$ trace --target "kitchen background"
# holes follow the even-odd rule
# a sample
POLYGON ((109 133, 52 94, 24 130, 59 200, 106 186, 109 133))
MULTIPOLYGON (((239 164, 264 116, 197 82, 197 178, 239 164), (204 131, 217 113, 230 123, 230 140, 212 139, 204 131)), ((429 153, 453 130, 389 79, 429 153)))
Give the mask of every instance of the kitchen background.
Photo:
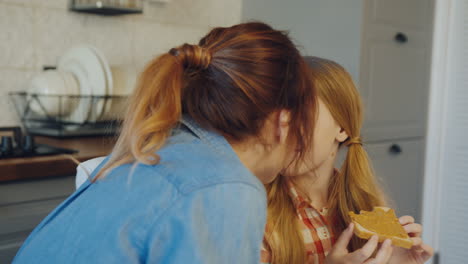
MULTIPOLYGON (((54 66, 67 49, 79 44, 89 44, 95 46, 104 54, 110 65, 139 71, 153 57, 185 42, 195 43, 214 26, 226 26, 253 19, 267 22, 276 28, 288 30, 304 55, 320 56, 335 60, 349 71, 358 85, 366 107, 366 116, 363 137, 379 178, 391 197, 398 214, 410 214, 425 225, 424 239, 437 251, 432 263, 464 263, 468 259, 467 240, 462 234, 467 232, 466 221, 468 214, 467 170, 468 144, 464 139, 468 126, 468 80, 468 56, 466 45, 468 38, 468 0, 181 0, 143 0, 143 14, 116 16, 102 16, 70 12, 67 0, 0 0, 0 122, 0 127, 21 124, 7 93, 26 90, 33 76, 43 71, 43 66, 54 66)), ((51 157, 28 159, 0 159, 0 263, 7 263, 35 225, 74 189, 75 164, 51 157), (1 181, 2 178, 20 179, 19 174, 34 174, 36 179, 1 181)), ((40 142, 80 150, 74 157, 81 161, 97 156, 106 155, 112 146, 112 140, 97 138, 82 138, 74 140, 55 140, 40 137, 40 142)))
MULTIPOLYGON (((0 127, 21 125, 21 121, 7 93, 27 90, 33 78, 42 72, 44 66, 56 66, 58 59, 72 47, 81 44, 92 45, 101 51, 111 66, 125 68, 138 72, 153 57, 185 42, 195 43, 214 26, 228 26, 240 22, 242 1, 238 0, 202 0, 144 1, 143 14, 107 16, 73 12, 69 10, 69 0, 0 0, 0 127)), ((0 153, 0 263, 9 263, 24 240, 32 230, 49 212, 74 191, 76 165, 67 158, 59 155, 29 158, 2 158, 0 153)), ((56 140, 45 137, 36 137, 36 143, 46 144, 80 151, 73 157, 82 161, 98 156, 107 155, 112 147, 112 137, 83 138, 56 140)))
POLYGON ((53 66, 57 64, 57 59, 68 49, 75 45, 82 44, 90 44, 95 46, 103 53, 110 64, 139 69, 147 62, 156 55, 167 51, 171 48, 185 42, 191 43, 196 42, 214 26, 227 26, 240 22, 242 1, 238 0, 174 0, 167 3, 156 1, 144 1, 144 14, 116 16, 103 16, 77 13, 68 11, 68 0, 0 0, 0 114, 0 126, 18 125, 20 121, 7 95, 11 91, 25 90, 34 74, 41 71, 44 65, 53 66))

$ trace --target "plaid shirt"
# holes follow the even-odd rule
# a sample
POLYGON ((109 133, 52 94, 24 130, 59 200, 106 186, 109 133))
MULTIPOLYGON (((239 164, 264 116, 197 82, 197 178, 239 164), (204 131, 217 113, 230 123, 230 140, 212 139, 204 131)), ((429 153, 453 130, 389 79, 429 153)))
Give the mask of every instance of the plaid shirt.
MULTIPOLYGON (((301 229, 307 256, 307 264, 320 264, 324 263, 325 257, 330 251, 335 241, 334 236, 328 226, 327 209, 325 208, 320 211, 316 210, 307 199, 298 194, 297 190, 291 182, 287 181, 290 196, 296 209, 300 229, 301 229)), ((271 250, 265 239, 263 245, 261 252, 261 263, 271 263, 271 250)))

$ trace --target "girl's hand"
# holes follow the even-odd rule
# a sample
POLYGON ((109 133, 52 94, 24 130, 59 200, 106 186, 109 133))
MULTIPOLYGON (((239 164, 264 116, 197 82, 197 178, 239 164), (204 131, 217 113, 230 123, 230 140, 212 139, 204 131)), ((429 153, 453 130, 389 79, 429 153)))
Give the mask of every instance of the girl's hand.
POLYGON ((390 263, 399 264, 420 264, 424 263, 432 257, 434 253, 434 251, 430 245, 424 244, 421 238, 422 229, 422 225, 415 223, 414 217, 408 216, 403 216, 399 218, 399 220, 405 230, 413 241, 413 247, 410 249, 399 248, 395 248, 390 260, 390 263))
POLYGON ((351 223, 346 230, 345 229, 336 242, 331 251, 328 255, 325 261, 326 264, 387 264, 392 254, 393 247, 391 245, 391 240, 386 240, 382 245, 376 254, 375 258, 370 258, 378 246, 378 236, 373 236, 362 248, 350 253, 347 249, 347 247, 353 235, 354 224, 351 223))

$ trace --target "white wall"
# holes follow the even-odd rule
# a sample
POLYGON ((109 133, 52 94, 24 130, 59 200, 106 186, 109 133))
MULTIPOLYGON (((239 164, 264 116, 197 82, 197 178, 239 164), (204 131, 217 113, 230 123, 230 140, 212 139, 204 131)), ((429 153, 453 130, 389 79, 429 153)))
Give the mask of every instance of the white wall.
POLYGON ((6 93, 10 91, 24 90, 32 76, 41 70, 43 65, 55 65, 58 57, 67 49, 76 44, 87 43, 94 45, 102 51, 112 65, 122 65, 141 69, 145 62, 157 54, 168 51, 172 47, 187 42, 197 42, 211 27, 232 25, 240 22, 242 0, 173 0, 166 4, 145 3, 144 15, 131 15, 111 17, 104 17, 95 15, 74 13, 67 11, 68 0, 0 0, 0 126, 15 125, 20 123, 6 93))
POLYGON ((468 232, 467 220, 468 216, 468 143, 466 136, 468 129, 468 7, 468 0, 436 0, 435 27, 433 42, 432 72, 428 121, 427 146, 424 190, 423 225, 428 227, 424 233, 424 239, 435 248, 439 255, 439 263, 465 263, 468 257, 467 245, 468 237, 464 234, 468 232))
POLYGON ((291 36, 295 39, 296 43, 302 46, 303 54, 323 57, 334 60, 344 66, 352 75, 356 82, 358 81, 360 52, 362 8, 362 0, 294 0, 290 1, 280 0, 243 0, 242 13, 243 20, 259 20, 269 23, 274 27, 278 29, 290 30, 291 36))

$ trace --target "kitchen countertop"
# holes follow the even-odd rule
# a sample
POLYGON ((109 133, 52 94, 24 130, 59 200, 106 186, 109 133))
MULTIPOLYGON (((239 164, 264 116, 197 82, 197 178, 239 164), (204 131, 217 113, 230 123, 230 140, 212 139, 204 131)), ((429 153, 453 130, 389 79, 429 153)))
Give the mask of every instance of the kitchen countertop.
MULTIPOLYGON (((36 157, 24 158, 0 159, 0 182, 19 180, 34 179, 62 176, 67 176, 76 174, 76 169, 77 165, 66 155, 56 155, 36 157)), ((83 161, 97 157, 108 155, 111 151, 116 139, 115 137, 89 137, 81 138, 59 139, 36 136, 35 141, 39 144, 46 144, 58 147, 78 150, 79 152, 71 155, 79 161, 83 161)))

